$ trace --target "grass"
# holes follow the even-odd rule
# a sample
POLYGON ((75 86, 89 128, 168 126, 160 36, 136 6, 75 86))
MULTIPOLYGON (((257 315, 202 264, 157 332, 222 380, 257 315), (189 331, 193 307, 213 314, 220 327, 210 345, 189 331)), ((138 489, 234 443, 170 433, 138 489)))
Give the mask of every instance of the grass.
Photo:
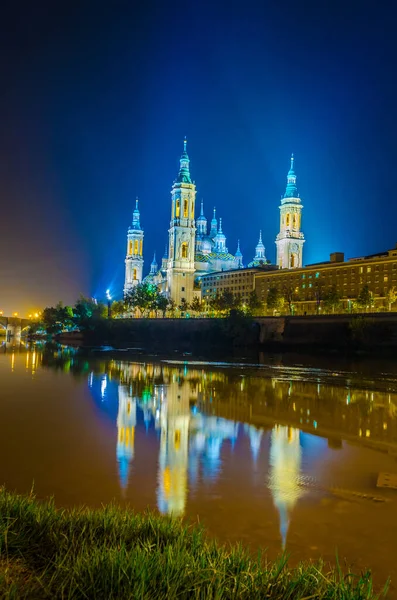
POLYGON ((268 562, 262 555, 255 558, 239 546, 225 547, 207 539, 202 529, 184 525, 180 521, 158 516, 152 513, 138 514, 110 505, 98 510, 81 509, 57 510, 52 502, 40 503, 32 496, 20 496, 0 488, 0 599, 83 599, 96 600, 153 598, 158 599, 262 599, 267 598, 284 600, 335 599, 340 600, 386 598, 386 589, 375 595, 370 572, 357 575, 343 573, 339 566, 331 568, 322 563, 303 563, 294 568, 289 567, 285 556, 274 562, 268 562))

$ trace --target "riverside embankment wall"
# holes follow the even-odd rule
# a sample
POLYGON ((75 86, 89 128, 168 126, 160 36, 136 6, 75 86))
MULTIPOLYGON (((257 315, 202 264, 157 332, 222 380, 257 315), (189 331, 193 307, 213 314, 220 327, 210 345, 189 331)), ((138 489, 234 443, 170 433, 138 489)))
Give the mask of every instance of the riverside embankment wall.
POLYGON ((100 344, 120 345, 158 351, 165 350, 194 351, 237 346, 255 347, 265 349, 292 349, 352 350, 397 349, 397 313, 385 314, 304 316, 267 317, 210 319, 116 319, 101 323, 88 337, 89 343, 100 344))

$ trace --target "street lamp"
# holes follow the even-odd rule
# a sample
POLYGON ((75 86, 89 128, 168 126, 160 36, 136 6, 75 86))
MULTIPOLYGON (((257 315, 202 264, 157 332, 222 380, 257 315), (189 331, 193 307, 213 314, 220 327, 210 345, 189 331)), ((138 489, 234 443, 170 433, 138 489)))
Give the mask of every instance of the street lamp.
POLYGON ((14 312, 13 315, 13 317, 17 317, 18 316, 18 312, 14 312))
POLYGON ((107 302, 108 310, 108 319, 112 318, 111 317, 111 301, 112 299, 109 288, 108 290, 107 288, 106 293, 107 302))

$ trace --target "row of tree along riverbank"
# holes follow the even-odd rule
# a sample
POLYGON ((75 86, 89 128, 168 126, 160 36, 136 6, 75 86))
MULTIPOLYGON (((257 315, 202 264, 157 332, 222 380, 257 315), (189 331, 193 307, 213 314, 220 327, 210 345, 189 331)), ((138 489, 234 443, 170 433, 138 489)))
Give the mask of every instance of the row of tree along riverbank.
MULTIPOLYGON (((232 311, 228 317, 216 319, 92 319, 86 322, 79 335, 83 345, 105 345, 120 347, 140 348, 144 351, 153 352, 172 351, 191 352, 204 354, 214 350, 228 350, 232 348, 244 348, 280 351, 311 351, 352 353, 393 352, 397 351, 397 314, 339 315, 296 317, 258 317, 246 316, 237 311, 232 311)), ((59 340, 66 342, 71 341, 70 335, 60 334, 59 340)))

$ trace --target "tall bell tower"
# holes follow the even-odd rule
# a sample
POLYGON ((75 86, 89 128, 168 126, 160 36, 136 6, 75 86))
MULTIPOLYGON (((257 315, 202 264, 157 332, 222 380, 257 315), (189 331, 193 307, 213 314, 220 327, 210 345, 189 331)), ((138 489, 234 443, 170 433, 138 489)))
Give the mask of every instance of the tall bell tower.
POLYGON ((125 261, 125 275, 124 296, 136 285, 142 282, 143 261, 143 242, 144 232, 140 225, 140 213, 138 207, 138 198, 136 198, 136 207, 133 213, 133 221, 131 226, 129 227, 127 235, 127 253, 125 261))
POLYGON ((281 200, 280 211, 280 231, 276 238, 277 254, 277 265, 281 268, 297 268, 302 267, 302 263, 303 245, 305 241, 304 235, 301 231, 301 215, 303 207, 297 190, 296 181, 296 175, 294 169, 294 157, 292 153, 291 160, 291 165, 287 177, 287 184, 285 194, 281 200))
POLYGON ((177 179, 174 181, 171 192, 172 205, 171 210, 171 217, 169 233, 169 244, 167 274, 167 285, 169 297, 179 306, 184 300, 189 304, 193 299, 194 276, 195 270, 194 260, 195 250, 195 204, 196 188, 191 179, 189 167, 190 161, 186 150, 187 142, 185 137, 183 152, 180 159, 180 167, 177 179))

